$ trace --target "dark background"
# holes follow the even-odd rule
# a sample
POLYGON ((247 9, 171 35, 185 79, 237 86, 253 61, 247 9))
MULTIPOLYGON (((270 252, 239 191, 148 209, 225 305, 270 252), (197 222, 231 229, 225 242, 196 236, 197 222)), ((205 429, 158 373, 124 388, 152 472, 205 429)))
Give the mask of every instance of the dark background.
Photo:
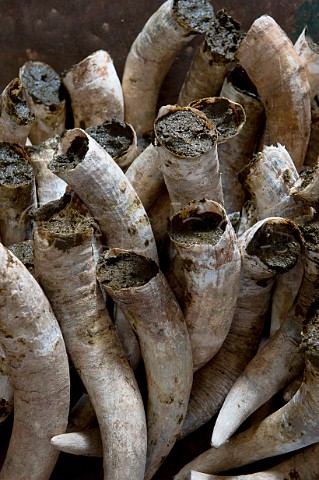
MULTIPOLYGON (((111 54, 119 76, 121 77, 126 56, 132 42, 148 18, 161 4, 163 0, 53 0, 44 2, 40 0, 1 0, 0 19, 0 87, 1 91, 17 74, 19 67, 28 59, 45 61, 59 73, 70 67, 98 49, 105 49, 111 54)), ((252 0, 248 1, 236 0, 217 0, 213 2, 215 12, 224 7, 242 26, 246 31, 257 17, 266 13, 272 16, 294 41, 306 24, 314 40, 319 42, 319 0, 252 0)), ((172 67, 164 84, 161 96, 164 102, 175 102, 185 71, 200 40, 200 37, 183 51, 172 67)))
MULTIPOLYGON (((47 63, 59 73, 70 67, 98 49, 105 49, 111 54, 120 79, 126 56, 133 41, 150 15, 158 8, 163 0, 112 0, 56 0, 52 1, 34 0, 0 0, 0 87, 1 91, 18 73, 19 68, 27 60, 39 60, 47 63)), ((257 17, 263 14, 270 14, 290 37, 294 42, 306 24, 311 37, 319 44, 319 0, 289 0, 285 1, 271 0, 215 0, 213 4, 215 12, 224 7, 241 25, 245 32, 257 17)), ((154 480, 167 480, 172 478, 172 473, 176 473, 182 465, 208 447, 213 424, 206 426, 185 441, 178 443, 154 480)), ((101 459, 91 459, 62 454, 51 479, 56 480, 103 480, 101 459)), ((164 83, 160 98, 160 103, 171 103, 175 102, 187 68, 201 38, 196 38, 180 55, 174 63, 164 83)), ((0 464, 3 459, 11 427, 10 418, 6 424, 1 426, 0 447, 0 464)), ((271 465, 268 460, 265 464, 260 463, 260 470, 271 465)))

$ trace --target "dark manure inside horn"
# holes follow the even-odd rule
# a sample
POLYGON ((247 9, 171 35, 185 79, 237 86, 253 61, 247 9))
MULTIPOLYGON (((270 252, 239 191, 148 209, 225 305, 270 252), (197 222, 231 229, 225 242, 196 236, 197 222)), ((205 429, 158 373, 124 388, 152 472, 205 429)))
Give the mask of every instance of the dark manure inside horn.
POLYGON ((30 185, 34 178, 33 170, 29 162, 28 162, 26 154, 21 147, 3 141, 0 145, 0 185, 13 187, 26 186, 30 185))
POLYGON ((236 66, 228 75, 228 80, 237 90, 250 96, 255 98, 260 101, 258 93, 256 88, 254 84, 250 79, 245 70, 240 66, 236 66))
POLYGON ((142 286, 146 284, 159 273, 159 269, 155 262, 150 259, 131 252, 122 252, 113 257, 106 258, 102 256, 97 266, 97 275, 98 279, 102 284, 115 290, 119 290, 125 288, 133 288, 142 286))
POLYGON ((120 121, 116 119, 112 119, 98 126, 86 129, 86 132, 104 148, 111 157, 115 160, 125 154, 133 142, 134 137, 133 132, 129 125, 124 122, 120 121))
POLYGON ((211 4, 206 0, 174 0, 173 5, 173 12, 177 21, 181 23, 191 30, 200 33, 205 33, 208 28, 213 16, 213 8, 211 4))
POLYGON ((55 172, 61 172, 74 169, 76 166, 82 162, 89 148, 88 145, 89 141, 87 137, 81 136, 77 136, 71 143, 66 153, 61 155, 56 155, 53 160, 49 164, 49 169, 55 172))
POLYGON ((237 134, 238 128, 241 123, 245 121, 245 114, 243 108, 239 105, 235 105, 226 98, 220 97, 215 97, 214 101, 210 101, 209 99, 204 99, 193 103, 190 105, 203 112, 212 123, 214 123, 218 132, 219 140, 227 139, 237 134))
POLYGON ((283 273, 291 269, 296 264, 302 249, 302 240, 298 230, 292 223, 286 221, 282 223, 278 222, 266 222, 258 229, 253 238, 249 243, 246 250, 249 255, 258 257, 270 269, 279 273, 283 273))
POLYGON ((199 213, 196 209, 187 216, 187 218, 182 214, 178 214, 172 218, 170 236, 173 241, 186 244, 196 244, 217 245, 225 230, 226 224, 224 217, 218 213, 208 212, 199 213))
POLYGON ((208 127, 206 120, 190 110, 177 110, 158 119, 155 126, 156 137, 161 145, 168 149, 171 153, 184 158, 195 157, 202 155, 212 149, 216 142, 217 134, 215 130, 208 127))
POLYGON ((48 65, 38 62, 30 62, 26 64, 21 77, 22 84, 32 98, 35 103, 43 104, 49 106, 54 106, 60 103, 63 98, 63 89, 61 86, 61 80, 59 75, 48 65))
POLYGON ((209 29, 206 34, 205 38, 207 49, 209 49, 212 56, 212 60, 217 63, 234 61, 234 56, 244 37, 244 33, 240 32, 240 24, 227 14, 225 9, 218 11, 215 18, 212 22, 209 29))
POLYGON ((65 209, 55 214, 47 221, 42 223, 40 229, 48 239, 49 243, 54 245, 57 248, 64 251, 81 244, 89 236, 93 236, 96 225, 93 219, 85 217, 76 210, 71 208, 66 207, 65 209))

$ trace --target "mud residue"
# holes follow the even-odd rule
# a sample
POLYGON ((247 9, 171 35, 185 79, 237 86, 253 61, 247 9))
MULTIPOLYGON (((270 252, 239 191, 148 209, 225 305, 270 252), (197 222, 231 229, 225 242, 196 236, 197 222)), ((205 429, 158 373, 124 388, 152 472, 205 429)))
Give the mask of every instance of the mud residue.
POLYGON ((188 29, 197 33, 205 33, 209 27, 213 17, 213 8, 209 1, 205 0, 174 0, 173 5, 173 15, 178 22, 188 29))
POLYGON ((10 250, 25 266, 27 268, 32 270, 34 267, 33 243, 33 241, 31 240, 27 240, 20 243, 8 246, 8 250, 10 250))
POLYGON ((211 212, 207 212, 200 214, 195 211, 192 215, 186 218, 179 214, 173 217, 171 224, 171 229, 170 236, 173 241, 190 245, 197 244, 216 245, 221 238, 225 230, 225 219, 219 214, 211 212))
POLYGON ((302 240, 298 230, 293 223, 288 221, 280 222, 274 222, 270 221, 264 223, 257 231, 252 239, 249 243, 246 249, 247 253, 252 256, 257 256, 269 269, 279 273, 283 273, 291 269, 295 265, 302 250, 302 240))
POLYGON ((77 136, 72 142, 66 153, 62 155, 56 155, 53 160, 49 164, 49 169, 54 172, 61 172, 71 170, 75 168, 79 164, 82 162, 89 148, 88 146, 89 142, 88 137, 77 136))
POLYGON ((157 275, 159 270, 158 267, 154 261, 150 259, 131 252, 123 252, 113 257, 106 258, 102 255, 97 267, 97 276, 99 281, 104 285, 114 290, 118 290, 126 288, 135 288, 147 284, 151 279, 157 275))
POLYGON ((236 66, 228 75, 228 81, 233 85, 235 89, 252 97, 260 101, 260 99, 256 88, 254 84, 250 79, 245 70, 240 66, 236 66))
POLYGON ((24 66, 21 77, 22 86, 27 90, 35 103, 43 104, 49 106, 53 106, 59 104, 63 98, 63 90, 61 86, 61 81, 60 77, 50 66, 40 62, 27 62, 24 66))
POLYGON ((11 144, 7 142, 2 142, 0 145, 0 185, 11 186, 9 187, 28 186, 33 182, 34 176, 32 167, 28 161, 25 151, 17 145, 11 144))
POLYGON ((210 128, 204 118, 189 110, 177 110, 158 119, 155 125, 155 132, 157 139, 161 145, 168 149, 173 154, 184 158, 197 157, 211 150, 216 143, 217 139, 217 134, 215 130, 210 128))
POLYGON ((207 117, 216 126, 219 141, 222 141, 236 135, 240 126, 245 122, 245 113, 243 107, 230 101, 229 99, 222 97, 214 97, 214 99, 204 99, 197 101, 191 103, 191 106, 203 112, 207 117))
POLYGON ((76 246, 80 245, 89 237, 93 236, 96 225, 93 219, 82 216, 78 211, 71 208, 67 208, 55 214, 47 221, 42 223, 38 230, 41 236, 46 237, 50 245, 54 245, 54 247, 64 251, 76 246))
POLYGON ((112 119, 103 123, 104 124, 86 129, 86 132, 104 148, 111 157, 115 160, 124 155, 132 144, 134 139, 132 128, 126 123, 116 119, 112 119))
POLYGON ((240 24, 227 14, 224 8, 217 13, 215 18, 212 22, 209 29, 206 34, 205 38, 206 44, 206 48, 211 51, 212 61, 217 63, 230 62, 235 61, 235 55, 245 35, 240 30, 240 24))

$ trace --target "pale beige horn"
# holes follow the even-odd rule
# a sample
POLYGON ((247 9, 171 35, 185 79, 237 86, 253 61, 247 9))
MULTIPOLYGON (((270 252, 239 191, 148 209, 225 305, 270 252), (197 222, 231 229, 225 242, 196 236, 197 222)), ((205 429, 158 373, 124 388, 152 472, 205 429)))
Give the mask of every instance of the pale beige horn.
POLYGON ((122 87, 111 57, 107 51, 103 50, 98 50, 74 65, 62 75, 62 81, 70 97, 74 123, 74 127, 79 127, 84 129, 102 124, 105 120, 110 120, 114 117, 120 120, 124 120, 124 104, 122 87))
POLYGON ((199 202, 192 202, 176 214, 171 219, 170 237, 180 259, 180 263, 185 279, 185 285, 183 310, 191 341, 193 357, 193 368, 195 372, 206 363, 217 353, 226 337, 231 324, 235 309, 240 282, 241 259, 237 243, 237 237, 224 209, 218 203, 204 199, 199 202))
POLYGON ((128 251, 115 249, 107 251, 103 254, 97 267, 97 278, 105 290, 118 304, 130 322, 138 337, 145 367, 147 384, 147 405, 146 410, 148 447, 145 479, 151 479, 172 448, 181 429, 187 408, 192 381, 192 375, 193 365, 190 341, 185 321, 181 310, 165 278, 154 261, 145 257, 128 251))
POLYGON ((156 248, 152 230, 143 205, 123 172, 109 154, 91 137, 84 131, 80 129, 74 129, 68 131, 64 136, 58 153, 49 165, 50 170, 68 183, 86 205, 97 222, 108 247, 132 249, 137 252, 142 253, 152 258, 157 258, 156 248))
POLYGON ((226 441, 249 416, 282 388, 293 380, 301 370, 303 365, 303 356, 300 351, 299 347, 301 340, 301 329, 310 305, 318 297, 317 284, 319 276, 319 251, 316 236, 318 232, 318 226, 309 225, 301 229, 304 240, 304 275, 294 304, 278 330, 248 364, 243 372, 237 379, 229 393, 219 414, 219 418, 214 428, 213 439, 214 445, 219 445, 226 441))
POLYGON ((58 458, 58 453, 50 444, 51 437, 65 432, 68 418, 70 395, 69 364, 61 331, 48 301, 39 285, 23 264, 8 250, 0 244, 1 285, 0 328, 0 341, 5 353, 10 369, 10 373, 14 390, 14 421, 8 450, 0 474, 0 480, 49 480, 58 458))
POLYGON ((251 463, 255 461, 295 451, 319 441, 318 416, 319 405, 317 400, 319 392, 319 364, 318 360, 319 352, 318 348, 319 334, 319 308, 317 300, 309 309, 303 333, 302 349, 305 353, 305 371, 304 380, 298 391, 290 401, 258 424, 238 434, 220 447, 207 450, 189 463, 173 478, 177 480, 187 480, 190 470, 196 470, 206 473, 217 473, 251 463))
POLYGON ((88 393, 97 416, 102 438, 104 475, 105 480, 116 480, 129 477, 136 480, 141 480, 144 474, 146 457, 146 424, 143 402, 134 375, 126 359, 96 279, 92 242, 93 233, 92 220, 81 216, 77 211, 67 207, 39 226, 34 233, 34 250, 36 277, 47 295, 60 325, 69 355, 88 393))
POLYGON ((246 121, 238 135, 219 145, 218 151, 224 199, 224 205, 227 212, 241 211, 244 203, 246 194, 238 180, 238 173, 249 161, 255 152, 258 136, 261 131, 264 124, 264 107, 258 96, 257 92, 253 84, 249 80, 248 76, 240 67, 236 67, 225 79, 220 92, 220 96, 225 97, 241 105, 245 111, 246 117, 246 121))
POLYGON ((242 66, 245 70, 256 87, 262 102, 265 107, 266 125, 260 146, 280 143, 286 147, 298 171, 299 171, 304 161, 310 134, 311 115, 310 108, 310 88, 306 72, 301 59, 297 54, 292 43, 286 34, 271 16, 263 15, 254 21, 237 51, 236 56, 242 66))
POLYGON ((67 186, 66 182, 58 177, 49 170, 48 166, 57 152, 61 139, 58 135, 48 139, 39 145, 26 147, 26 150, 29 157, 30 163, 32 165, 35 177, 38 206, 41 206, 52 201, 57 200, 63 196, 67 186))
POLYGON ((220 475, 206 474, 194 471, 190 472, 189 480, 282 480, 293 479, 294 476, 296 480, 317 480, 318 476, 319 462, 319 444, 315 444, 303 449, 277 465, 270 469, 265 471, 260 471, 256 473, 237 475, 220 475))
POLYGON ((279 216, 291 219, 298 223, 305 223, 311 219, 313 215, 313 210, 301 200, 291 195, 290 190, 298 179, 299 175, 287 148, 279 144, 276 146, 267 146, 252 159, 244 168, 240 173, 240 179, 245 188, 249 191, 256 207, 257 220, 271 216, 279 216))
POLYGON ((129 167, 125 173, 129 181, 135 190, 141 201, 147 211, 160 195, 165 184, 159 160, 158 149, 151 143, 133 162, 129 167))
POLYGON ((315 43, 311 36, 309 35, 307 26, 305 27, 297 39, 294 45, 295 50, 301 59, 306 71, 307 76, 310 87, 310 96, 312 100, 318 92, 319 88, 319 45, 315 43))
POLYGON ((288 270, 296 264, 301 250, 302 243, 299 230, 292 221, 276 217, 271 217, 258 222, 237 239, 241 255, 241 267, 240 288, 235 311, 229 331, 219 351, 212 360, 195 373, 187 415, 182 429, 181 436, 185 436, 197 429, 212 418, 220 409, 226 397, 232 386, 256 353, 260 342, 269 306, 273 284, 278 273, 288 270))
POLYGON ((163 81, 173 61, 183 47, 189 43, 197 34, 204 33, 208 28, 213 15, 213 8, 208 0, 167 0, 160 6, 148 20, 132 45, 126 59, 122 81, 122 85, 125 103, 125 120, 134 126, 138 136, 152 131, 155 118, 159 92, 163 81))

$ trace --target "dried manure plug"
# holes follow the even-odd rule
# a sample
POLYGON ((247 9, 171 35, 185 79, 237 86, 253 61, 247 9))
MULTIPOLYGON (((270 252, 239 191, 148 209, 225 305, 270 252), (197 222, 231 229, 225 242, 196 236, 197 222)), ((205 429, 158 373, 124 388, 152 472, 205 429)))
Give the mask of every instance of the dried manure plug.
POLYGON ((61 139, 58 135, 48 139, 39 145, 26 147, 26 151, 33 169, 35 177, 38 205, 41 206, 52 201, 57 200, 63 196, 67 186, 66 182, 58 177, 49 170, 48 166, 57 152, 61 139))
POLYGON ((54 436, 65 432, 68 418, 70 395, 69 365, 63 338, 59 326, 48 301, 38 283, 18 259, 0 244, 1 285, 0 304, 1 327, 0 328, 1 344, 8 362, 14 393, 14 423, 8 450, 0 474, 0 480, 49 480, 59 454, 50 444, 50 439, 54 436))
POLYGON ((84 129, 102 124, 105 120, 110 120, 114 117, 121 121, 124 120, 124 111, 123 96, 121 84, 114 66, 113 61, 108 52, 102 50, 98 50, 84 59, 62 75, 62 81, 70 97, 74 123, 74 127, 79 127, 84 129))
POLYGON ((36 197, 34 173, 26 153, 20 146, 4 142, 0 144, 0 196, 1 200, 0 205, 0 237, 3 245, 5 246, 23 241, 30 238, 31 234, 31 220, 28 213, 36 205, 36 197))
POLYGON ((213 16, 213 9, 208 0, 167 0, 149 19, 138 36, 133 43, 127 56, 123 75, 122 84, 125 103, 125 120, 132 124, 139 137, 153 130, 153 126, 156 115, 156 108, 161 85, 173 61, 183 47, 189 43, 197 34, 203 33, 208 29, 213 16))
POLYGON ((155 122, 154 129, 158 146, 159 158, 167 189, 169 193, 173 209, 175 213, 192 201, 204 198, 210 199, 222 204, 223 200, 219 168, 217 149, 218 135, 217 130, 213 123, 207 118, 205 114, 191 107, 182 107, 168 105, 160 109, 159 114, 155 122))
POLYGON ((260 146, 280 143, 286 147, 298 171, 299 171, 304 161, 310 134, 311 115, 310 108, 310 88, 306 72, 301 59, 296 53, 293 45, 286 34, 270 16, 263 15, 252 24, 236 53, 237 58, 256 87, 261 100, 265 107, 266 121, 265 129, 260 146))
POLYGON ((183 107, 192 101, 197 99, 219 95, 224 79, 228 72, 232 70, 236 64, 235 54, 244 36, 240 31, 240 24, 227 14, 226 10, 223 9, 217 12, 216 16, 212 21, 206 33, 205 38, 196 53, 189 69, 178 99, 177 103, 183 107))
POLYGON ((22 86, 21 82, 17 77, 8 84, 1 94, 0 99, 0 141, 3 142, 14 143, 24 147, 31 128, 35 118, 33 114, 30 111, 22 97, 22 86))
POLYGON ((123 172, 107 152, 91 137, 81 129, 74 129, 68 131, 63 137, 58 154, 49 165, 50 170, 66 181, 70 187, 74 190, 89 209, 99 226, 102 234, 106 239, 107 246, 110 247, 130 249, 155 259, 157 258, 156 247, 151 227, 143 205, 123 172))
POLYGON ((240 255, 236 235, 223 208, 215 202, 207 200, 203 200, 199 202, 192 202, 171 218, 170 237, 180 258, 182 268, 185 280, 184 314, 189 333, 192 346, 194 370, 196 371, 211 359, 218 351, 226 337, 230 327, 236 304, 239 287, 240 271, 240 255))
POLYGON ((39 61, 28 61, 20 68, 19 75, 22 86, 23 96, 30 110, 34 114, 35 118, 29 134, 30 141, 34 144, 39 144, 51 137, 57 135, 61 135, 65 128, 66 116, 66 105, 65 94, 61 84, 61 80, 60 76, 51 66, 39 61))
POLYGON ((137 142, 137 136, 132 126, 118 119, 114 118, 106 121, 103 124, 93 127, 87 129, 86 132, 93 138, 103 147, 122 169, 126 169, 138 155, 137 142))
POLYGON ((216 127, 218 135, 217 140, 219 144, 223 143, 236 136, 244 126, 246 119, 245 111, 241 105, 230 100, 224 97, 208 97, 192 102, 189 106, 203 112, 206 116, 216 127))
POLYGON ((319 310, 318 301, 309 308, 303 333, 303 346, 305 354, 305 370, 304 381, 291 401, 259 423, 259 425, 252 427, 237 435, 219 448, 211 448, 196 458, 188 464, 175 476, 175 480, 187 480, 189 470, 196 470, 206 473, 215 473, 248 464, 263 458, 284 454, 315 443, 319 441, 318 424, 318 413, 319 365, 318 357, 319 331, 319 310))
POLYGON ((306 26, 299 36, 294 45, 295 50, 298 55, 301 59, 306 71, 306 73, 310 87, 310 98, 313 99, 318 92, 319 88, 319 45, 315 43, 309 34, 306 26))
MULTIPOLYGON (((146 424, 143 402, 134 375, 127 361, 115 331, 112 321, 107 312, 103 296, 96 279, 95 262, 92 246, 93 229, 92 219, 81 216, 78 212, 68 207, 52 217, 47 222, 43 222, 34 232, 34 251, 36 275, 38 280, 48 297, 61 327, 69 355, 89 395, 97 417, 101 433, 103 452, 104 480, 111 480, 127 478, 141 480, 144 474, 146 457, 146 424)), ((58 448, 60 444, 53 441, 52 445, 58 448)))
POLYGON ((193 365, 190 340, 182 312, 164 276, 159 270, 157 264, 152 260, 132 252, 116 249, 104 252, 97 267, 97 278, 106 291, 120 307, 130 322, 138 337, 146 371, 147 391, 147 431, 148 445, 145 480, 151 479, 172 448, 180 431, 186 413, 192 381, 192 373, 193 365))
POLYGON ((218 152, 224 199, 224 205, 227 212, 232 212, 241 211, 245 200, 245 192, 238 180, 238 173, 248 162, 252 157, 255 151, 258 136, 264 124, 264 107, 258 96, 255 88, 242 68, 238 66, 225 78, 220 94, 221 97, 225 97, 242 106, 245 112, 246 120, 239 134, 218 146, 218 152))
POLYGON ((293 222, 280 218, 275 217, 260 221, 238 238, 238 245, 241 256, 240 286, 235 311, 229 331, 219 351, 212 360, 195 373, 188 410, 182 430, 181 436, 185 436, 197 429, 218 413, 230 389, 244 369, 256 353, 260 342, 269 305, 273 283, 277 273, 293 267, 298 258, 302 243, 299 231, 293 222), (286 250, 278 255, 278 250, 283 249, 283 243, 286 250))

